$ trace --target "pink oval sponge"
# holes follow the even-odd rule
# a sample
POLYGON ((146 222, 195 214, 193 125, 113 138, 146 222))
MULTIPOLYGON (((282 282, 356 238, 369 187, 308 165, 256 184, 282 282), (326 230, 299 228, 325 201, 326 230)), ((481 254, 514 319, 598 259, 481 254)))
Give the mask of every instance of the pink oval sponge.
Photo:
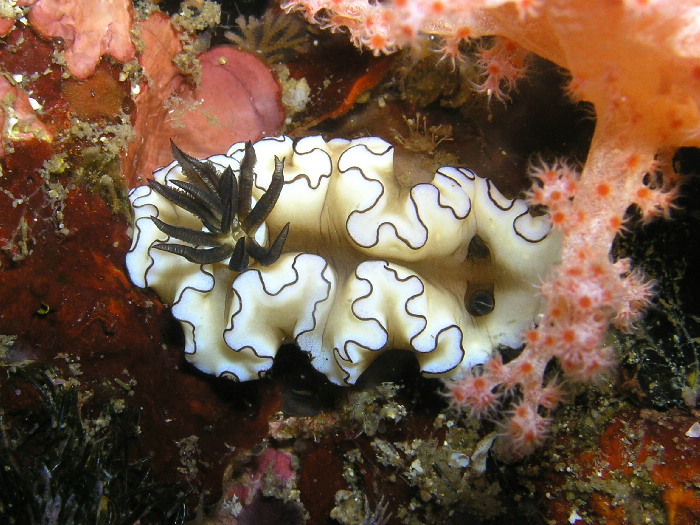
POLYGON ((139 24, 144 50, 139 59, 147 79, 140 87, 140 93, 134 98, 135 110, 132 116, 134 135, 127 152, 122 157, 122 172, 130 187, 140 185, 159 167, 171 161, 170 139, 197 157, 205 158, 221 151, 226 151, 232 142, 249 140, 257 141, 265 136, 278 134, 285 118, 279 85, 265 64, 252 55, 227 46, 216 47, 199 56, 202 66, 201 78, 198 85, 190 84, 173 63, 174 57, 182 50, 179 38, 168 17, 159 12, 139 24))
POLYGON ((199 93, 208 93, 221 88, 229 88, 224 92, 231 101, 231 105, 240 105, 243 100, 249 100, 253 112, 257 118, 263 135, 277 134, 284 120, 284 114, 280 99, 280 90, 279 86, 267 68, 259 59, 248 53, 233 48, 229 46, 219 46, 212 49, 200 56, 200 62, 203 68, 202 81, 198 89, 199 93))
POLYGON ((265 64, 251 54, 226 46, 217 46, 199 56, 202 69, 200 84, 192 91, 190 85, 183 85, 182 99, 192 101, 192 109, 180 115, 181 127, 176 117, 172 124, 175 128, 172 137, 175 142, 186 146, 191 154, 200 157, 205 157, 227 149, 232 141, 250 140, 255 141, 265 136, 278 134, 286 117, 280 101, 280 88, 265 64))

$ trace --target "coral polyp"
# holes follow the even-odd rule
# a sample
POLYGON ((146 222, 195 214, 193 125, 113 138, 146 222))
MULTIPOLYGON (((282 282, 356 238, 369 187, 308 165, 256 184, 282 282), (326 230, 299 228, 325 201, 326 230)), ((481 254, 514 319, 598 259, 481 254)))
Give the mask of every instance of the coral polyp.
POLYGON ((274 263, 280 256, 289 231, 289 222, 285 225, 269 248, 264 248, 253 236, 267 217, 277 201, 283 186, 283 161, 275 157, 275 166, 269 187, 256 204, 251 208, 252 190, 254 179, 255 152, 250 142, 247 142, 240 169, 240 182, 236 178, 230 166, 224 169, 219 177, 213 163, 196 159, 184 153, 171 142, 173 155, 188 180, 172 180, 169 186, 152 179, 148 181, 153 190, 176 205, 199 218, 205 228, 199 230, 166 223, 154 216, 150 217, 158 229, 170 237, 193 246, 167 242, 156 243, 152 247, 179 255, 191 262, 199 264, 212 264, 228 259, 229 268, 242 273, 249 265, 249 256, 264 266, 274 263), (197 248, 202 245, 209 248, 197 248))

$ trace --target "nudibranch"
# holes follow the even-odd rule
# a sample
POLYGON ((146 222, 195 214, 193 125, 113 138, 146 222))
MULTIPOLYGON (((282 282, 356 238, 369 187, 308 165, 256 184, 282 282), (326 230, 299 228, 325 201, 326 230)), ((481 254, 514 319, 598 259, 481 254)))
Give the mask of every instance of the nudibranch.
POLYGON ((288 137, 268 137, 254 144, 236 143, 224 154, 199 161, 173 147, 175 162, 156 171, 151 184, 135 188, 130 195, 135 217, 133 242, 125 263, 135 285, 154 289, 184 328, 186 358, 204 372, 241 381, 260 378, 270 367, 281 344, 295 343, 310 356, 312 365, 336 384, 353 384, 380 352, 391 348, 412 350, 425 376, 456 376, 485 361, 498 345, 519 347, 524 329, 531 326, 543 307, 535 287, 560 256, 560 241, 546 216, 532 216, 525 201, 506 199, 490 182, 463 168, 441 167, 430 182, 404 188, 394 174, 394 146, 377 137, 329 140, 314 135, 295 142, 288 137))

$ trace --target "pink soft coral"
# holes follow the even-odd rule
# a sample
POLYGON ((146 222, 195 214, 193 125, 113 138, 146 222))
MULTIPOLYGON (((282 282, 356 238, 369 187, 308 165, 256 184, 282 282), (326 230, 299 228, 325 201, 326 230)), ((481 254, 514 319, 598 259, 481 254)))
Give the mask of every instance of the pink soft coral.
MULTIPOLYGON (((574 99, 593 103, 597 124, 586 163, 580 173, 564 162, 533 167, 536 183, 529 196, 532 203, 548 206, 553 223, 563 234, 562 264, 540 288, 548 307, 536 326, 524 336, 527 344, 520 356, 506 364, 494 357, 482 370, 447 386, 454 404, 481 415, 506 410, 501 425, 505 440, 500 441, 515 457, 529 452, 547 436, 547 414, 559 401, 560 393, 556 384, 544 382, 545 369, 552 360, 558 361, 566 382, 595 381, 613 365, 613 351, 603 343, 609 324, 630 331, 650 301, 654 286, 626 260, 611 261, 610 248, 614 237, 625 228, 627 209, 635 203, 644 221, 668 215, 678 191, 679 181, 671 166, 672 153, 680 146, 700 146, 700 7, 696 0, 617 1, 601 0, 472 0, 464 3, 429 0, 397 0, 377 3, 366 0, 287 0, 285 10, 302 9, 307 17, 331 29, 348 29, 354 42, 378 52, 389 52, 427 36, 444 38, 446 55, 453 55, 461 39, 495 35, 557 64, 571 73, 568 91, 574 99), (515 397, 515 404, 504 408, 500 402, 515 397)), ((508 72, 509 62, 499 62, 498 48, 481 50, 480 63, 489 74, 480 90, 499 97, 509 80, 497 81, 497 74, 508 72)))
POLYGON ((475 90, 488 96, 504 102, 510 99, 508 93, 514 90, 517 82, 526 75, 530 55, 525 49, 506 38, 497 37, 494 44, 489 47, 480 46, 478 50, 478 64, 484 72, 484 80, 480 83, 475 85, 475 90))

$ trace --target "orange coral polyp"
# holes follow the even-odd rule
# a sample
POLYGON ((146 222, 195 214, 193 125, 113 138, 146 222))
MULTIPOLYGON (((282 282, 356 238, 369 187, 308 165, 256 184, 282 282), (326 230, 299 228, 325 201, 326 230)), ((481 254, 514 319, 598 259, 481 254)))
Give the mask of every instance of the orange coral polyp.
POLYGON ((485 68, 488 74, 497 77, 502 75, 503 71, 503 69, 501 65, 497 63, 493 62, 492 62, 485 68))
POLYGON ((600 183, 596 186, 595 190, 597 195, 602 198, 608 197, 612 193, 612 189, 608 183, 600 183))
POLYGON ((531 191, 529 195, 529 201, 534 204, 545 204, 544 199, 544 193, 542 189, 540 188, 536 188, 532 190, 531 191))
POLYGON ((551 184, 557 181, 560 177, 559 171, 551 169, 546 170, 541 172, 536 175, 541 178, 542 181, 546 184, 551 184))
POLYGON ((400 31, 403 37, 407 39, 411 39, 415 37, 416 33, 416 28, 410 25, 404 24, 403 26, 402 24, 400 31))
POLYGON ((496 402, 497 396, 492 391, 495 385, 486 380, 484 376, 468 376, 461 380, 448 383, 448 387, 452 403, 458 409, 462 409, 468 407, 470 414, 477 416, 482 415, 489 411, 496 402))
POLYGON ((624 229, 624 221, 618 216, 614 216, 609 219, 608 224, 608 229, 616 232, 620 231, 624 229))
POLYGON ((439 15, 443 14, 446 9, 444 2, 438 0, 431 3, 430 6, 429 12, 434 15, 439 15))
POLYGON ((534 372, 536 368, 534 363, 528 360, 524 360, 517 368, 517 372, 520 377, 527 377, 534 372))
POLYGON ((561 191, 555 190, 550 193, 550 200, 554 203, 559 201, 563 199, 563 195, 561 191))
POLYGON ((467 26, 463 26, 458 28, 457 28, 456 32, 455 30, 454 38, 460 40, 466 40, 472 37, 473 31, 471 27, 467 26))
POLYGON ((542 388, 538 393, 536 401, 538 405, 550 410, 554 409, 559 403, 563 394, 562 390, 557 385, 549 384, 542 388))
POLYGON ((509 439, 513 454, 517 456, 528 454, 535 448, 541 444, 548 435, 549 421, 540 414, 528 404, 524 403, 516 406, 511 415, 510 420, 504 425, 504 430, 509 439))
POLYGON ((548 316, 553 319, 560 319, 564 317, 564 311, 561 307, 557 306, 551 308, 548 312, 548 316))
POLYGON ((590 309, 593 305, 593 300, 588 296, 584 296, 579 299, 578 304, 580 308, 585 309, 590 309))
POLYGON ((638 189, 635 193, 635 197, 640 201, 644 201, 650 199, 652 193, 650 189, 646 187, 643 187, 638 189))
POLYGON ((567 344, 571 344, 575 342, 577 338, 576 335, 575 331, 572 329, 567 329, 562 332, 562 336, 561 337, 563 342, 567 344))
POLYGON ((560 227, 566 223, 566 219, 567 217, 565 213, 561 211, 554 211, 551 215, 551 221, 554 226, 556 226, 560 227))
POLYGON ((391 53, 394 49, 395 43, 387 38, 380 32, 374 32, 369 35, 366 38, 363 42, 368 48, 372 50, 374 54, 391 53))
POLYGON ((569 267, 564 270, 565 275, 568 277, 582 277, 583 273, 583 269, 582 268, 574 267, 569 267))
POLYGON ((525 336, 525 340, 528 345, 533 345, 539 342, 540 338, 539 335, 539 331, 536 329, 531 329, 526 332, 525 336))

